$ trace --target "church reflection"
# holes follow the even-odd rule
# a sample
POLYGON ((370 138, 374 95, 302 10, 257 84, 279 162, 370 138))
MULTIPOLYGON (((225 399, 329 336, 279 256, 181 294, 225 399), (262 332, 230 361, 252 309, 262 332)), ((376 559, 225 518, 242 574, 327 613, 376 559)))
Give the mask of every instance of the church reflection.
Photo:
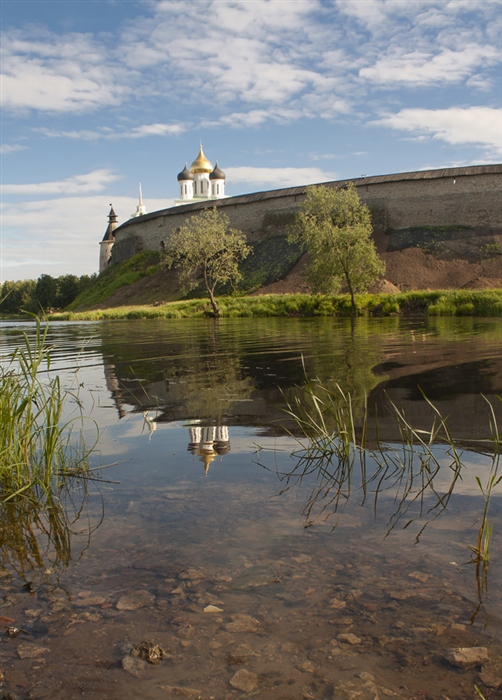
POLYGON ((189 429, 189 438, 188 451, 197 456, 204 465, 205 474, 207 475, 210 465, 218 455, 221 457, 231 451, 230 444, 229 431, 227 426, 191 426, 189 429))
MULTIPOLYGON (((222 457, 231 451, 229 432, 228 426, 224 425, 214 425, 204 426, 200 424, 201 421, 195 420, 188 426, 189 438, 187 450, 193 455, 198 457, 199 461, 203 463, 205 474, 207 475, 211 464, 217 456, 222 457)), ((143 414, 144 423, 149 434, 149 440, 151 439, 158 426, 157 418, 150 416, 148 411, 144 411, 143 414)))

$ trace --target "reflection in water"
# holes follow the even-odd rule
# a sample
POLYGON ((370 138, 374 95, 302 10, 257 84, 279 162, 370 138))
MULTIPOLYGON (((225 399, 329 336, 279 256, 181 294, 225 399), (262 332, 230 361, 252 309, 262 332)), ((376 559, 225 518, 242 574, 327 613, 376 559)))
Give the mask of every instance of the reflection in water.
POLYGON ((471 561, 475 566, 479 604, 475 614, 480 610, 486 590, 492 528, 489 518, 490 501, 502 479, 499 473, 502 439, 493 405, 488 401, 487 438, 476 445, 480 464, 478 473, 472 476, 472 452, 465 452, 464 442, 454 437, 447 420, 432 402, 422 395, 434 418, 428 430, 414 428, 404 411, 389 401, 387 408, 400 441, 393 443, 380 441, 377 418, 369 428, 367 402, 357 425, 355 415, 358 406, 338 384, 332 389, 307 380, 293 404, 289 404, 286 414, 294 419, 301 433, 297 440, 299 446, 291 455, 295 463, 293 469, 277 474, 285 484, 282 493, 305 483, 312 484, 304 509, 305 527, 309 527, 321 520, 326 521, 345 509, 354 498, 362 506, 368 499, 372 499, 375 519, 378 515, 378 504, 384 502, 387 536, 399 525, 405 529, 415 524, 415 540, 417 544, 427 526, 447 510, 459 482, 469 480, 478 484, 484 503, 479 518, 479 526, 476 545, 465 545, 471 552, 471 561), (393 504, 389 512, 389 498, 393 504))
POLYGON ((284 420, 281 408, 297 394, 307 375, 317 379, 325 386, 339 385, 352 396, 356 417, 361 414, 366 395, 370 414, 378 413, 381 435, 387 440, 399 438, 391 433, 395 426, 386 416, 387 396, 403 407, 415 426, 427 428, 430 414, 417 387, 422 388, 450 418, 450 424, 458 437, 480 438, 485 427, 481 390, 488 398, 502 392, 502 326, 491 319, 429 319, 425 322, 404 322, 399 319, 358 319, 354 326, 344 320, 322 319, 222 319, 215 324, 211 321, 177 322, 138 322, 137 342, 131 342, 130 325, 104 324, 102 328, 102 349, 105 360, 107 385, 121 418, 130 411, 154 410, 159 423, 199 419, 214 424, 261 425, 274 432, 273 426, 284 420))
POLYGON ((230 443, 228 426, 210 426, 206 427, 196 426, 189 427, 190 440, 188 446, 188 451, 199 456, 200 461, 203 462, 206 476, 211 463, 218 455, 222 456, 230 452, 230 443))
POLYGON ((72 480, 72 484, 64 486, 57 492, 47 491, 41 496, 34 487, 23 495, 0 504, 0 567, 5 570, 12 570, 24 580, 29 574, 31 581, 37 573, 42 576, 58 575, 69 566, 71 562, 81 557, 83 552, 89 547, 91 535, 101 524, 104 512, 96 525, 91 526, 85 513, 88 499, 87 487, 83 481, 72 480), (74 541, 78 539, 77 553, 74 552, 74 541), (79 522, 83 516, 86 521, 83 527, 79 522))
MULTIPOLYGON (((80 378, 94 395, 88 405, 102 432, 99 445, 103 458, 120 461, 109 475, 121 483, 102 485, 108 515, 84 554, 90 523, 99 520, 100 503, 62 502, 68 519, 55 507, 52 523, 37 523, 36 512, 5 512, 2 540, 4 566, 16 566, 26 580, 3 578, 3 613, 32 635, 29 650, 40 654, 35 662, 14 639, 1 645, 6 691, 27 696, 65 700, 79 696, 117 700, 132 697, 233 697, 239 692, 231 683, 239 669, 249 670, 259 700, 350 698, 470 698, 484 668, 458 670, 443 661, 445 649, 488 646, 490 659, 497 659, 502 602, 498 588, 480 591, 487 615, 468 621, 476 601, 471 568, 460 566, 468 557, 464 542, 474 544, 472 523, 483 507, 483 497, 472 475, 478 475, 486 492, 491 455, 463 451, 464 440, 486 435, 487 421, 477 383, 491 399, 502 392, 502 324, 496 319, 356 320, 355 325, 334 319, 223 319, 215 324, 211 321, 135 321, 57 326, 53 341, 60 346, 54 368, 74 366, 79 338, 93 336, 78 361, 86 367, 80 378), (297 466, 288 459, 294 444, 281 430, 286 402, 302 396, 306 374, 333 391, 338 386, 353 399, 352 417, 345 427, 361 442, 367 394, 369 422, 378 408, 379 435, 387 466, 374 460, 376 435, 367 433, 366 452, 356 453, 353 440, 339 442, 329 463, 297 466), (417 389, 422 379, 442 393, 433 399, 456 437, 462 475, 448 499, 455 466, 447 444, 402 452, 400 430, 385 407, 390 397, 412 427, 431 431, 431 410, 417 389), (126 670, 124 641, 136 645, 147 638, 172 651, 173 659, 153 668, 126 670), (284 451, 266 453, 291 488, 278 500, 276 475, 255 468, 254 444, 286 447, 284 451), (27 596, 24 584, 32 579, 31 565, 41 572, 57 568, 60 598, 50 582, 27 596), (427 528, 416 547, 410 546, 434 502, 449 508, 427 528), (312 526, 304 528, 298 512, 310 497, 312 526), (337 511, 325 527, 316 524, 334 509, 332 498, 338 498, 337 511), (384 539, 390 518, 400 524, 384 539), (202 469, 212 464, 210 479, 202 479, 202 469), (225 469, 215 469, 217 455, 224 458, 225 469), (46 628, 37 633, 31 618, 46 628), (424 485, 423 498, 414 498, 424 485)), ((500 534, 495 523, 491 545, 490 582, 500 578, 500 534)), ((501 498, 492 498, 488 520, 494 521, 501 498)), ((292 419, 286 426, 294 436, 301 433, 292 419)), ((311 397, 301 403, 310 410, 316 405, 311 397)), ((482 687, 485 698, 498 692, 482 687)))
MULTIPOLYGON (((192 454, 198 456, 200 461, 204 463, 204 470, 207 477, 210 465, 214 460, 216 456, 223 456, 231 451, 228 425, 218 425, 202 426, 200 420, 196 420, 188 427, 189 435, 188 451, 192 454)), ((148 411, 143 411, 143 418, 149 433, 149 441, 159 425, 157 417, 151 417, 148 411)))

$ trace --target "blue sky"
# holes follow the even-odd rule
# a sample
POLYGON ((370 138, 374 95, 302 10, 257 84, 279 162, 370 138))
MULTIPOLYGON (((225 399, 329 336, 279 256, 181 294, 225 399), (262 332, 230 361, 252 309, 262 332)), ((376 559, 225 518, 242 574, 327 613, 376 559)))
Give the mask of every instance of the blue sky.
POLYGON ((344 178, 502 161, 501 64, 502 11, 499 1, 473 0, 152 0, 126 2, 121 0, 1 0, 2 54, 2 227, 1 280, 35 278, 42 274, 88 274, 98 270, 99 241, 105 230, 110 202, 123 222, 135 211, 139 181, 148 212, 169 206, 178 195, 176 175, 196 158, 200 140, 207 157, 225 170, 229 195, 344 178))

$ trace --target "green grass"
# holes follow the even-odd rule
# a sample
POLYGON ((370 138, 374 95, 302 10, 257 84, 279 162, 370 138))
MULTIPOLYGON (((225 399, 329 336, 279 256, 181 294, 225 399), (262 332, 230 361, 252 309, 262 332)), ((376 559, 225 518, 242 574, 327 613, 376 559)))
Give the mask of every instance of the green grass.
MULTIPOLYGON (((359 316, 378 317, 397 315, 408 316, 463 316, 502 317, 502 290, 474 291, 419 291, 394 294, 361 294, 356 296, 359 316)), ((228 296, 218 298, 222 317, 314 317, 318 316, 347 317, 352 314, 349 295, 330 296, 301 294, 276 294, 256 296, 228 296)), ((145 318, 191 318, 204 317, 210 313, 209 299, 191 299, 157 305, 137 305, 77 312, 69 311, 54 314, 50 317, 57 320, 88 320, 145 318)))
POLYGON ((1 358, 0 369, 0 504, 23 495, 36 500, 53 500, 54 489, 58 490, 68 477, 85 475, 87 467, 87 455, 79 434, 75 440, 71 422, 63 423, 63 409, 70 394, 62 388, 59 376, 47 372, 50 368, 50 352, 46 345, 48 325, 44 328, 37 318, 35 337, 32 342, 24 333, 24 344, 9 356, 1 358))
POLYGON ((104 302, 116 291, 122 287, 130 285, 142 278, 149 276, 160 269, 158 252, 153 251, 142 251, 123 263, 109 267, 99 275, 95 283, 80 294, 66 309, 73 310, 77 308, 93 306, 104 302))

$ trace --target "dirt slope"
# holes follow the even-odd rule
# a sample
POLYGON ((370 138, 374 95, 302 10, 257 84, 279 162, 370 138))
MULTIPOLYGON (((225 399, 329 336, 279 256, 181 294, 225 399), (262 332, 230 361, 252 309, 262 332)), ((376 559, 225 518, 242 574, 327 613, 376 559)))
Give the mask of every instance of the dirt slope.
MULTIPOLYGON (((438 258, 431 254, 425 254, 421 248, 409 248, 402 251, 380 253, 386 264, 385 280, 377 283, 371 291, 393 292, 397 291, 447 289, 479 289, 502 288, 502 255, 486 260, 453 259, 449 260, 438 258)), ((305 270, 307 263, 307 256, 303 256, 299 262, 284 279, 260 288, 255 294, 309 292, 309 287, 305 277, 305 270)))
MULTIPOLYGON (((409 248, 401 251, 380 253, 386 264, 385 280, 380 280, 369 290, 373 292, 391 292, 426 289, 479 289, 502 288, 502 255, 486 260, 459 259, 446 260, 425 253, 419 248, 409 248)), ((144 304, 154 304, 181 298, 182 295, 176 273, 168 270, 162 270, 131 284, 120 288, 102 303, 92 308, 110 308, 129 305, 144 304)), ((268 294, 308 293, 310 289, 305 274, 309 256, 304 255, 284 279, 263 286, 254 292, 255 295, 268 294)))

